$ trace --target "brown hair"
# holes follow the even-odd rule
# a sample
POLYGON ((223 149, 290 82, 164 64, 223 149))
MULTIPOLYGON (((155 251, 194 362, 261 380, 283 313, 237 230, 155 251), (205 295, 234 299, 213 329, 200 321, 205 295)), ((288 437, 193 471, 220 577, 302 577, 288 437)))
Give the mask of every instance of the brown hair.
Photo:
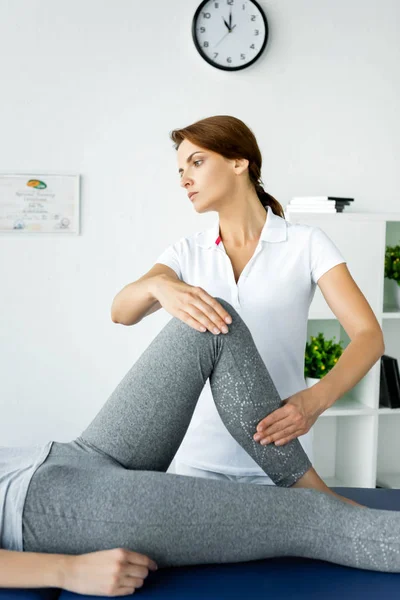
POLYGON ((169 134, 175 145, 176 151, 184 139, 188 139, 192 143, 197 144, 201 147, 218 153, 227 159, 244 158, 249 161, 248 171, 250 180, 253 184, 259 200, 264 207, 270 206, 272 211, 279 216, 285 218, 283 208, 277 200, 264 190, 261 175, 262 157, 255 136, 249 127, 241 120, 229 115, 216 115, 198 121, 186 127, 174 130, 169 134))

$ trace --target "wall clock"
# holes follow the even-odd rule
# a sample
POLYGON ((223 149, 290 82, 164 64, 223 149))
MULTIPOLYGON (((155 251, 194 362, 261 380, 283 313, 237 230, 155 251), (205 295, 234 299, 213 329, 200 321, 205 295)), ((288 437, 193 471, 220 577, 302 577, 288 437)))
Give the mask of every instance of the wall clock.
POLYGON ((268 23, 266 15, 260 5, 254 0, 204 0, 198 7, 192 20, 192 36, 196 48, 204 60, 216 68, 229 71, 236 71, 250 66, 261 56, 266 46, 268 38, 268 23))

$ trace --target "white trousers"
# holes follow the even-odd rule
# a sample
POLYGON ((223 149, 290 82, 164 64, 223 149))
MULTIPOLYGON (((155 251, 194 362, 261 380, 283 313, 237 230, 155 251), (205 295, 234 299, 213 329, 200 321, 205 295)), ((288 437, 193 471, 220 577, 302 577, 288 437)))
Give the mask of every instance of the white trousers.
POLYGON ((228 480, 233 482, 258 484, 265 485, 275 485, 268 476, 256 475, 239 476, 211 471, 189 465, 174 459, 169 467, 168 472, 183 475, 220 480, 228 480))

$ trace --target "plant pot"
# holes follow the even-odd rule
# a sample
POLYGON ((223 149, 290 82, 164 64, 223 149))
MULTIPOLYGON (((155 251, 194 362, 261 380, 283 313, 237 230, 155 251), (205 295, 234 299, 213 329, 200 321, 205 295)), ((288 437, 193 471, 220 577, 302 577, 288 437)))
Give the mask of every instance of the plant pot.
POLYGON ((311 387, 320 381, 320 378, 316 378, 306 377, 305 379, 307 387, 311 387))
POLYGON ((397 281, 393 279, 393 286, 395 302, 398 308, 400 309, 400 286, 398 282, 397 284, 397 281))

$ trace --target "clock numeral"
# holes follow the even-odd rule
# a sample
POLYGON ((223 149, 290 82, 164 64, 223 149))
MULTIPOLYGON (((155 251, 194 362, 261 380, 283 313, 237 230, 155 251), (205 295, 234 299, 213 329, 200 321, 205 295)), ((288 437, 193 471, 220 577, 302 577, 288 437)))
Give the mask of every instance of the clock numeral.
POLYGON ((256 19, 256 15, 251 15, 251 21, 255 21, 256 19))
POLYGON ((231 63, 232 62, 232 58, 230 57, 228 57, 227 60, 228 63, 231 63))
POLYGON ((214 59, 217 58, 217 57, 219 53, 218 52, 214 52, 214 59))
POLYGON ((200 26, 200 31, 201 33, 205 33, 206 29, 206 28, 202 26, 201 28, 200 26))
POLYGON ((245 54, 241 53, 240 58, 243 60, 245 60, 245 54))
POLYGON ((208 47, 209 46, 209 42, 207 41, 205 41, 203 45, 204 47, 208 47))
POLYGON ((214 6, 217 10, 219 7, 219 2, 215 2, 214 5, 214 6))
POLYGON ((255 49, 255 47, 254 42, 251 46, 250 44, 250 48, 255 49))
POLYGON ((255 35, 258 36, 259 35, 259 31, 257 28, 255 31, 255 35))
POLYGON ((211 18, 211 14, 208 12, 203 12, 202 15, 203 13, 203 18, 207 19, 211 18))
POLYGON ((234 4, 234 0, 227 0, 227 4, 229 5, 233 5, 234 4))

